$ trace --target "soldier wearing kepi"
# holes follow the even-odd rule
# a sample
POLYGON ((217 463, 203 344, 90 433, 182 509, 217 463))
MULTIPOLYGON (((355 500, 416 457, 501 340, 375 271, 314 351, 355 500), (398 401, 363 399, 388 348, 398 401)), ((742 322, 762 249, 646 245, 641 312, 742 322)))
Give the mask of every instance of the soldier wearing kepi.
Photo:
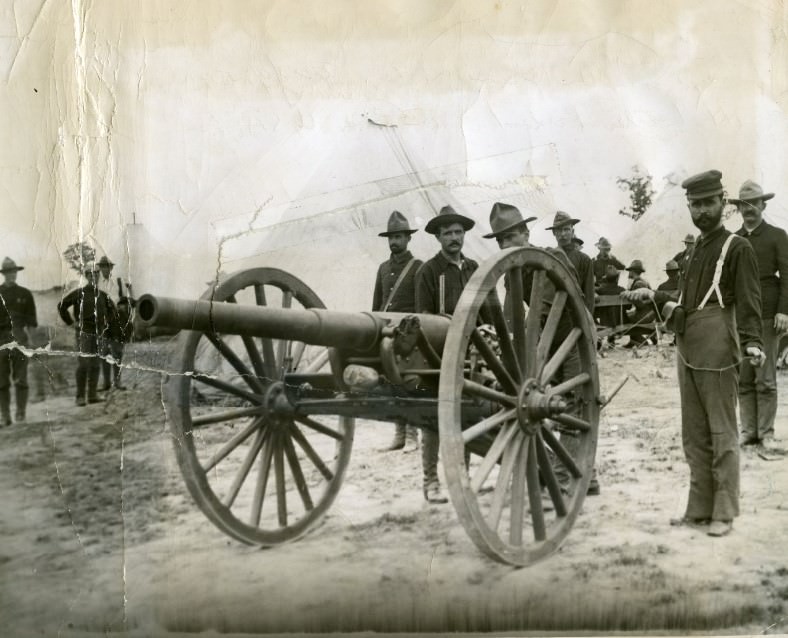
MULTIPOLYGON (((419 271, 416 283, 416 309, 418 313, 451 315, 454 311, 464 287, 478 266, 477 262, 467 258, 462 253, 465 232, 471 229, 475 224, 473 220, 457 213, 450 206, 446 206, 426 224, 425 231, 435 236, 441 246, 440 251, 423 265, 419 271)), ((437 432, 422 430, 422 461, 424 476, 424 496, 429 503, 445 503, 449 500, 441 493, 437 470, 439 447, 439 440, 437 432)))
POLYGON ((91 262, 84 267, 83 273, 87 281, 86 285, 67 294, 58 305, 58 312, 66 325, 74 325, 76 329, 76 349, 79 354, 76 371, 76 405, 81 406, 102 401, 97 395, 97 390, 100 373, 99 347, 101 339, 106 338, 109 328, 111 314, 115 312, 114 304, 106 294, 99 289, 97 282, 98 273, 96 265, 91 262), (84 396, 87 389, 87 398, 84 396))
MULTIPOLYGON (((723 536, 731 531, 733 518, 739 514, 739 451, 736 418, 736 399, 738 388, 738 369, 743 351, 754 366, 762 364, 764 359, 760 330, 760 291, 756 258, 749 242, 727 231, 722 224, 722 213, 725 202, 720 171, 712 170, 691 177, 683 182, 693 222, 701 231, 681 286, 681 304, 672 312, 677 341, 677 365, 681 402, 683 447, 690 470, 689 497, 684 517, 670 521, 675 525, 699 526, 710 523, 707 533, 712 536, 723 536)), ((627 300, 654 300, 660 305, 670 300, 669 292, 641 289, 622 293, 627 300)))
POLYGON ((762 338, 766 359, 763 367, 755 368, 746 364, 742 365, 740 373, 739 395, 742 445, 768 444, 774 437, 774 425, 777 408, 776 364, 780 336, 788 331, 788 236, 785 231, 764 221, 763 214, 767 201, 774 197, 774 193, 764 193, 759 184, 748 180, 741 186, 738 199, 728 200, 736 205, 743 224, 736 234, 748 239, 754 250, 758 264, 762 307, 762 338))
MULTIPOLYGON (((11 259, 7 257, 3 260, 0 272, 5 280, 0 286, 0 299, 4 312, 0 313, 0 345, 16 342, 20 346, 28 346, 29 342, 28 328, 37 328, 36 308, 32 292, 16 283, 17 273, 25 267, 19 266, 11 259)), ((15 347, 5 347, 0 350, 0 417, 4 426, 12 423, 10 408, 10 385, 14 384, 16 403, 16 422, 25 422, 28 396, 28 358, 24 351, 15 347)))
MULTIPOLYGON (((422 262, 414 258, 408 248, 411 237, 417 230, 409 228, 408 220, 398 211, 393 211, 389 218, 386 232, 380 232, 378 236, 387 238, 391 254, 389 259, 382 263, 378 269, 373 296, 372 310, 411 313, 415 312, 415 282, 416 274, 422 262)), ((405 420, 396 422, 394 439, 386 451, 402 450, 409 452, 418 450, 418 431, 416 427, 407 425, 405 420)))

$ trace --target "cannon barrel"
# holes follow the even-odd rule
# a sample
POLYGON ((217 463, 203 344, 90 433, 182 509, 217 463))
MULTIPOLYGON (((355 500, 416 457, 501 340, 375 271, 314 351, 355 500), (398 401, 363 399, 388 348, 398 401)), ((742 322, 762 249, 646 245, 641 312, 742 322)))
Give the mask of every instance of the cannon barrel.
MULTIPOLYGON (((248 336, 300 341, 310 344, 362 352, 370 351, 378 347, 383 327, 396 324, 408 314, 387 312, 341 312, 315 308, 281 308, 202 300, 185 300, 146 294, 138 299, 137 312, 141 325, 149 327, 153 326, 248 336)), ((448 317, 419 314, 421 328, 427 340, 437 352, 441 352, 450 323, 448 317)))

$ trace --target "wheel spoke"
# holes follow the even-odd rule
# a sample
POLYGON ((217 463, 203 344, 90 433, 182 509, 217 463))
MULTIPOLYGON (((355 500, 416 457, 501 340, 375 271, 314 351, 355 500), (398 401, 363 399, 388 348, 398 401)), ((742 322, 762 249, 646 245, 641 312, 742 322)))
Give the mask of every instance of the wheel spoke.
POLYGON ((513 408, 508 410, 502 410, 491 416, 486 418, 470 427, 462 432, 463 439, 466 444, 500 424, 512 418, 516 415, 517 409, 513 408))
MULTIPOLYGON (((276 368, 280 375, 279 377, 288 371, 287 368, 285 359, 289 356, 291 342, 283 339, 278 341, 277 348, 276 368)), ((287 309, 291 308, 293 295, 292 291, 288 290, 283 291, 282 306, 283 309, 287 309)))
MULTIPOLYGON (((272 376, 266 367, 262 357, 252 337, 248 336, 241 336, 241 338, 247 351, 255 373, 259 378, 272 380, 272 376)), ((233 294, 227 298, 227 302, 237 304, 237 300, 233 294)))
POLYGON ((483 458, 474 476, 471 480, 470 487, 472 491, 477 492, 482 486, 499 459, 506 449, 513 436, 521 430, 515 425, 513 425, 508 428, 504 427, 500 430, 492 444, 483 458))
POLYGON ((300 495, 306 511, 311 511, 314 507, 313 502, 299 461, 291 438, 287 433, 283 433, 284 443, 284 449, 290 469, 298 491, 300 495))
POLYGON ((526 326, 522 277, 523 275, 521 267, 514 267, 507 272, 507 276, 509 287, 509 296, 511 316, 511 326, 513 337, 515 355, 521 370, 526 370, 527 353, 526 346, 526 326))
POLYGON ((517 401, 515 397, 498 391, 478 383, 465 379, 463 382, 463 391, 473 395, 477 396, 516 407, 517 401))
POLYGON ((241 444, 256 430, 261 426, 259 419, 255 419, 246 427, 234 436, 217 452, 210 458, 208 464, 203 467, 206 473, 216 466, 219 462, 225 458, 236 448, 241 444))
POLYGON ((526 327, 526 356, 523 376, 525 379, 532 378, 537 378, 536 364, 537 358, 537 345, 539 340, 541 329, 541 322, 543 298, 546 276, 544 271, 540 270, 534 273, 532 280, 528 315, 526 327))
POLYGON ((591 430, 591 423, 572 415, 564 413, 564 414, 553 415, 551 419, 571 429, 586 432, 591 430))
POLYGON ((291 429, 291 433, 293 437, 324 478, 328 481, 332 480, 334 476, 333 472, 329 469, 316 452, 312 446, 300 430, 295 425, 291 429))
POLYGON ((497 295, 494 290, 490 292, 485 301, 485 306, 490 314, 498 339, 499 346, 501 350, 501 357, 504 367, 515 377, 515 382, 519 382, 521 377, 520 369, 509 333, 505 318, 504 312, 497 295))
POLYGON ((260 457, 260 462, 252 505, 250 524, 256 527, 259 525, 270 470, 273 448, 272 437, 268 436, 264 442, 260 457))
POLYGON ((535 541, 543 541, 546 537, 546 532, 543 509, 541 499, 541 488, 539 482, 539 473, 535 440, 536 436, 531 438, 527 451, 528 460, 527 465, 527 471, 528 493, 534 537, 535 541))
POLYGON ((284 469, 283 446, 279 436, 275 438, 274 463, 276 482, 277 504, 278 522, 281 527, 287 527, 287 513, 286 490, 284 469))
POLYGON ((545 365, 540 378, 540 385, 546 385, 552 379, 574 347, 582 333, 580 328, 576 327, 571 330, 569 334, 550 359, 545 365))
POLYGON ((254 406, 251 407, 199 415, 192 417, 192 427, 224 422, 250 416, 258 416, 266 410, 263 406, 254 406))
POLYGON ((553 451, 558 458, 571 474, 576 478, 582 477, 582 472, 566 449, 549 429, 543 426, 542 429, 542 435, 546 443, 553 451))
POLYGON ((329 360, 329 356, 328 349, 324 349, 318 356, 315 360, 314 360, 305 368, 304 373, 315 373, 319 371, 329 360))
POLYGON ((472 343, 477 349, 499 382, 507 392, 516 393, 516 384, 509 373, 484 337, 478 329, 474 328, 470 335, 472 343))
POLYGON ((515 458, 512 481, 512 488, 510 514, 510 530, 509 539, 511 544, 517 546, 522 545, 522 538, 525 492, 526 475, 527 466, 526 461, 530 444, 531 436, 525 436, 522 444, 519 449, 515 458))
POLYGON ((223 391, 227 393, 246 400, 257 405, 262 404, 264 397, 260 394, 252 393, 244 389, 238 387, 230 383, 204 373, 195 371, 191 375, 194 380, 223 391))
POLYGON ((564 502, 560 486, 555 474, 542 438, 537 434, 535 440, 538 464, 543 478, 555 508, 556 515, 561 518, 567 514, 566 504, 564 502))
POLYGON ((261 393, 265 391, 264 387, 260 381, 249 369, 229 346, 224 342, 220 336, 212 333, 203 333, 206 337, 254 391, 261 393))
POLYGON ((549 389, 549 393, 551 396, 563 394, 579 386, 581 386, 587 383, 591 380, 591 376, 586 372, 584 372, 563 382, 549 389))
POLYGON ((235 477, 228 493, 223 502, 226 508, 230 508, 234 502, 240 490, 250 471, 266 437, 267 429, 259 429, 253 442, 240 468, 235 477))
POLYGON ((514 426, 512 430, 518 434, 504 452, 494 491, 491 505, 487 520, 490 527, 497 531, 505 503, 509 483, 511 479, 515 460, 519 453, 524 436, 521 430, 514 426))
MULTIPOLYGON (((276 368, 276 362, 274 353, 272 340, 268 338, 261 338, 261 344, 265 368, 267 373, 266 377, 275 378, 276 368)), ((265 306, 267 303, 264 286, 263 284, 256 284, 254 287, 256 304, 259 306, 265 306)))
POLYGON ((304 353, 306 346, 306 342, 296 342, 295 353, 293 354, 291 366, 290 367, 293 372, 297 370, 304 353))
POLYGON ((546 361, 562 315, 568 295, 565 291, 557 291, 554 297, 540 338, 536 350, 536 364, 534 378, 538 378, 546 361))
POLYGON ((334 430, 315 421, 309 417, 301 415, 295 415, 295 420, 304 425, 312 429, 335 439, 339 441, 343 441, 345 437, 344 435, 334 430))

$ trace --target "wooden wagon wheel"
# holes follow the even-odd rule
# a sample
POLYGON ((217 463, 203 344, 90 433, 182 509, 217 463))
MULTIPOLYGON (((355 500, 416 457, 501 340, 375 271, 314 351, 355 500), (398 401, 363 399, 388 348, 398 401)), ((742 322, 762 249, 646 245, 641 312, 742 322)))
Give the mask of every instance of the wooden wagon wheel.
MULTIPOLYGON (((179 373, 168 378, 167 408, 178 461, 190 493, 207 517, 225 533, 242 542, 265 546, 275 545, 299 538, 321 520, 338 493, 349 459, 353 441, 354 419, 343 417, 310 417, 296 414, 284 395, 284 374, 291 371, 316 372, 328 361, 325 349, 298 342, 184 330, 179 339, 180 357, 179 373)), ((259 268, 237 272, 210 288, 201 298, 220 302, 284 307, 325 308, 315 293, 298 279, 278 269, 259 268)))
POLYGON ((563 264, 549 252, 534 248, 512 248, 485 262, 468 282, 454 313, 443 351, 439 396, 439 426, 441 456, 451 500, 467 533, 481 550, 498 561, 525 566, 555 551, 571 529, 586 494, 595 455, 599 419, 598 388, 594 328, 578 287, 563 264), (463 414, 473 403, 486 402, 492 407, 485 418, 463 414), (478 453, 466 467, 466 450, 478 453), (500 304, 500 295, 506 282, 506 303, 500 304))

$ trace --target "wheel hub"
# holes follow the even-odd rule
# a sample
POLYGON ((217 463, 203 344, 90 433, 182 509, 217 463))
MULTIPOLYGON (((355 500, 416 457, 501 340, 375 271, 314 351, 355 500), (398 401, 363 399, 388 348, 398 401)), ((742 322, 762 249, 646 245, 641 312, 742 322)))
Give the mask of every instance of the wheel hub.
POLYGON ((265 417, 271 422, 288 422, 295 410, 285 394, 284 382, 278 381, 272 383, 267 389, 264 396, 265 417))
POLYGON ((518 421, 522 430, 529 434, 535 433, 541 421, 546 418, 566 411, 568 406, 566 401, 559 396, 546 393, 534 379, 529 379, 522 386, 518 396, 517 411, 518 421))

